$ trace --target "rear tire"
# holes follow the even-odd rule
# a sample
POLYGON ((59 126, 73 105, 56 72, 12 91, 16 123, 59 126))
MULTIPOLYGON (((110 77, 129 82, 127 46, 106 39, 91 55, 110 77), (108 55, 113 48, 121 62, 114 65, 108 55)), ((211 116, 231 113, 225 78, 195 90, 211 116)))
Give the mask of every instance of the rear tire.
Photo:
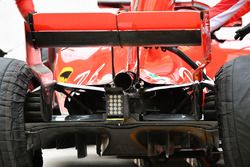
POLYGON ((42 157, 41 150, 32 150, 28 151, 27 148, 24 121, 24 105, 26 98, 27 93, 28 85, 33 75, 31 71, 25 64, 24 62, 17 60, 4 58, 0 58, 0 122, 0 165, 4 167, 42 167, 42 157))
POLYGON ((219 121, 220 135, 222 142, 223 153, 224 153, 225 166, 230 167, 250 167, 250 112, 249 108, 250 102, 250 56, 246 56, 237 58, 225 64, 219 71, 216 75, 216 81, 215 79, 216 87, 216 107, 219 115, 218 116, 219 121))
POLYGON ((215 92, 213 91, 209 91, 209 92, 205 94, 204 105, 204 120, 209 121, 217 121, 217 116, 215 101, 215 92))
POLYGON ((43 119, 41 113, 41 100, 40 91, 35 91, 37 92, 31 92, 27 93, 26 98, 25 104, 24 107, 25 113, 24 111, 25 122, 43 122, 43 119))

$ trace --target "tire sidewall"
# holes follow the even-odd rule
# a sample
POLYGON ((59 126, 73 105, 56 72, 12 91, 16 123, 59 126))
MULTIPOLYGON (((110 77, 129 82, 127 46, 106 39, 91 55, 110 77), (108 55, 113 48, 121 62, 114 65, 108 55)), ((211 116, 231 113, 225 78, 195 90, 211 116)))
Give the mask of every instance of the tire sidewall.
POLYGON ((221 137, 225 163, 227 167, 250 167, 250 158, 249 160, 250 152, 250 113, 249 109, 250 101, 250 56, 243 56, 235 59, 225 64, 220 70, 217 74, 215 82, 216 86, 216 108, 218 112, 218 116, 220 129, 220 133, 221 137))
POLYGON ((3 167, 32 167, 32 155, 27 150, 27 146, 25 130, 24 119, 24 111, 23 111, 28 85, 33 75, 31 71, 23 61, 16 60, 14 59, 0 58, 0 89, 1 93, 0 104, 0 116, 0 131, 2 131, 0 147, 0 164, 2 160, 3 167))

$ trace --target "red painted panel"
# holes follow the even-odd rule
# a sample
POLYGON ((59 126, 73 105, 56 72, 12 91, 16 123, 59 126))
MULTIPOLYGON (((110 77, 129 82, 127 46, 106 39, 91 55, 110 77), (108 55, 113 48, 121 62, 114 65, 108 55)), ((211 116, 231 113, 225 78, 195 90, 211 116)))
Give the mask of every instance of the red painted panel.
POLYGON ((68 14, 62 13, 41 13, 39 14, 34 14, 33 17, 34 23, 34 27, 35 31, 58 31, 62 30, 67 31, 76 30, 74 31, 81 30, 116 30, 116 17, 114 14, 110 13, 66 13, 68 14))
POLYGON ((200 29, 201 27, 202 22, 200 18, 200 12, 192 11, 174 11, 176 12, 170 11, 155 11, 148 12, 150 11, 146 11, 142 12, 137 12, 121 13, 118 17, 118 24, 119 30, 173 30, 194 29, 200 29))
POLYGON ((143 12, 132 12, 117 14, 119 15, 108 13, 66 13, 68 14, 63 13, 57 14, 53 13, 47 14, 34 14, 33 17, 34 23, 34 27, 35 31, 77 31, 83 30, 87 31, 117 30, 134 30, 171 30, 194 29, 200 29, 202 22, 200 18, 200 12, 192 11, 180 11, 176 12, 168 11, 153 11, 149 12, 145 11, 143 12))

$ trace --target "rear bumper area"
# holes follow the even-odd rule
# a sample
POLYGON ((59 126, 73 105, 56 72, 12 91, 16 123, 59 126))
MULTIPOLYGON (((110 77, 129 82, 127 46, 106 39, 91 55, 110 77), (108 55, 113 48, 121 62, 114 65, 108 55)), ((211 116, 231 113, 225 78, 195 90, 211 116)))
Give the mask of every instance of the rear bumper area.
POLYGON ((127 157, 154 156, 162 152, 162 149, 170 154, 170 147, 174 147, 176 150, 187 149, 194 150, 218 147, 219 143, 217 122, 213 121, 166 121, 162 122, 156 121, 143 121, 132 123, 127 123, 125 124, 118 121, 112 122, 61 122, 39 123, 26 123, 25 125, 28 141, 27 139, 28 148, 46 148, 50 147, 65 148, 68 140, 70 146, 74 146, 79 147, 79 145, 97 145, 97 153, 101 155, 114 155, 127 157))

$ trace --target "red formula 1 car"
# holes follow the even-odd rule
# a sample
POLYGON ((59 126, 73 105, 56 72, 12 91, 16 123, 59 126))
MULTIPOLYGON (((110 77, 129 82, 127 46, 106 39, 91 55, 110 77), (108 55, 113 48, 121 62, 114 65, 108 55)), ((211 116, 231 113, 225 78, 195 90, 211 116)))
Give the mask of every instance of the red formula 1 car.
POLYGON ((178 166, 214 166, 220 157, 219 149, 221 140, 226 165, 230 167, 237 166, 247 167, 250 163, 248 159, 250 147, 249 122, 248 106, 249 102, 250 57, 242 56, 226 63, 229 54, 233 53, 233 49, 221 51, 218 43, 212 43, 212 55, 216 62, 211 59, 211 43, 208 13, 204 4, 192 2, 174 2, 169 0, 131 1, 117 1, 99 0, 99 5, 103 7, 116 7, 120 10, 116 13, 34 13, 29 15, 26 23, 27 59, 26 63, 14 59, 1 58, 0 83, 1 87, 0 110, 0 165, 6 167, 42 167, 41 149, 50 148, 61 148, 76 147, 79 158, 85 157, 87 153, 87 145, 96 145, 97 153, 101 156, 113 155, 122 158, 133 158, 138 166, 147 167, 163 165, 168 166, 174 164, 178 166), (45 54, 49 57, 46 62, 42 61, 43 48, 49 48, 45 54), (218 68, 215 83, 211 79, 218 68), (216 55, 218 49, 223 55, 216 55), (225 64, 219 71, 219 65, 225 64))

